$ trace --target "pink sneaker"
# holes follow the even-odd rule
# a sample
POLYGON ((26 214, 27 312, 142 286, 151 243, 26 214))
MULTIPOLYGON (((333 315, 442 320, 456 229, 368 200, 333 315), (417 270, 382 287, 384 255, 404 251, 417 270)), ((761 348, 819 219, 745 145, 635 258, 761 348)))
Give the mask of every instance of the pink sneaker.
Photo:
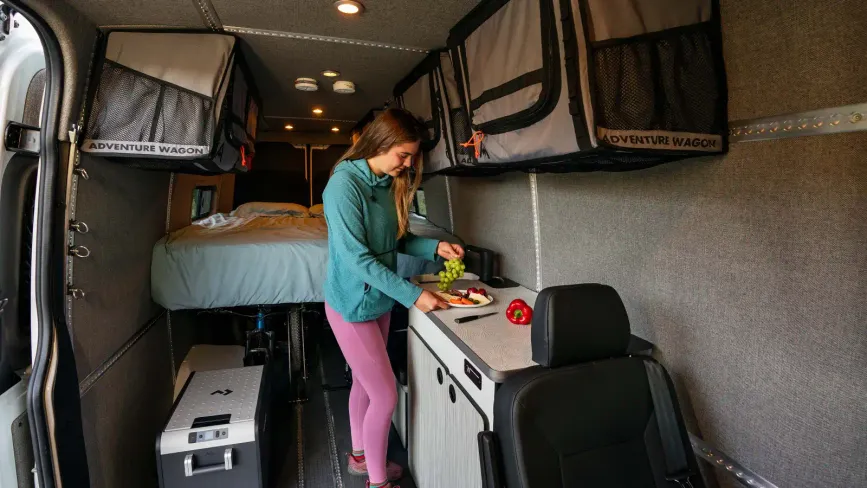
MULTIPOLYGON (((390 482, 380 488, 400 488, 400 486, 398 485, 394 485, 390 482)), ((366 483, 366 487, 369 488, 370 488, 370 481, 367 481, 366 483)))
MULTIPOLYGON (((348 457, 348 469, 351 474, 356 475, 367 475, 368 473, 365 456, 356 457, 350 453, 348 457)), ((391 461, 387 461, 386 470, 388 481, 395 481, 400 480, 403 476, 403 468, 399 465, 391 461)), ((397 486, 393 486, 389 488, 400 488, 397 486)))

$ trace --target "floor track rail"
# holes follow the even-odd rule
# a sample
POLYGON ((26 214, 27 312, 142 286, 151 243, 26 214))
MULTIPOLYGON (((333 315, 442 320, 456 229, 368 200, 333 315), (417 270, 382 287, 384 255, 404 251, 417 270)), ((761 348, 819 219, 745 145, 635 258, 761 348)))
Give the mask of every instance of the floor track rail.
POLYGON ((729 125, 729 142, 744 142, 769 140, 814 135, 843 133, 867 130, 867 103, 857 104, 761 118, 732 121, 729 125))
POLYGON ((744 486, 752 488, 779 488, 775 484, 771 482, 740 464, 723 452, 716 448, 711 446, 691 433, 689 435, 691 444, 694 452, 698 458, 703 460, 732 477, 744 486))

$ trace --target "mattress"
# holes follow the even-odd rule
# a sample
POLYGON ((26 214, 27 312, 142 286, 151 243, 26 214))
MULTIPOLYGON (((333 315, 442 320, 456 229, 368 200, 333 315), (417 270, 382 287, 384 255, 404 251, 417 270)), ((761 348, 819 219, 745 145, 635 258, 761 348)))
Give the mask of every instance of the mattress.
MULTIPOLYGON (((320 217, 265 216, 242 217, 217 214, 170 234, 162 239, 154 246, 151 271, 151 287, 154 301, 169 310, 226 308, 230 307, 324 302, 323 290, 328 256, 326 221, 320 217)), ((438 271, 443 265, 407 255, 398 254, 396 273, 405 278, 438 271)), ((411 215, 410 230, 420 236, 453 242, 462 241, 422 217, 411 215)))
POLYGON ((218 214, 174 232, 163 238, 154 246, 151 272, 153 300, 169 310, 218 308, 257 305, 320 302, 324 301, 323 290, 328 256, 326 224, 324 218, 305 218, 286 216, 234 217, 218 214))

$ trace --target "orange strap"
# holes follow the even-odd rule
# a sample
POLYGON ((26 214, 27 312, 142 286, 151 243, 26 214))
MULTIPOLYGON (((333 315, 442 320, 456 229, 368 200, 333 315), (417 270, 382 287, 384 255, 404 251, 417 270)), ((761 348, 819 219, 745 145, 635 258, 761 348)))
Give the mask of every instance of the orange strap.
POLYGON ((477 160, 480 156, 480 153, 482 142, 485 136, 483 132, 479 131, 475 131, 469 141, 465 143, 461 143, 460 146, 467 148, 472 146, 475 150, 475 156, 477 160))
POLYGON ((240 150, 241 161, 242 167, 248 169, 246 170, 250 170, 251 162, 252 157, 248 159, 246 152, 245 147, 242 143, 240 150))

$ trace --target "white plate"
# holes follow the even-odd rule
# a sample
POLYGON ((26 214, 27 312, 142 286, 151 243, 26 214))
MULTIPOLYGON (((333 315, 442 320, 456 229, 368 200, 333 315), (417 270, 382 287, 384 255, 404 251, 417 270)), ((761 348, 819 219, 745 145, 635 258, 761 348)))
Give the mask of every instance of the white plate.
MULTIPOLYGON (((491 304, 494 300, 493 296, 489 295, 485 296, 478 294, 470 294, 470 298, 472 298, 480 301, 480 303, 471 305, 457 304, 449 303, 450 307, 461 308, 478 308, 486 306, 491 304)), ((445 292, 436 291, 435 293, 448 302, 453 296, 445 292)), ((456 290, 466 294, 466 290, 459 289, 456 290)))

